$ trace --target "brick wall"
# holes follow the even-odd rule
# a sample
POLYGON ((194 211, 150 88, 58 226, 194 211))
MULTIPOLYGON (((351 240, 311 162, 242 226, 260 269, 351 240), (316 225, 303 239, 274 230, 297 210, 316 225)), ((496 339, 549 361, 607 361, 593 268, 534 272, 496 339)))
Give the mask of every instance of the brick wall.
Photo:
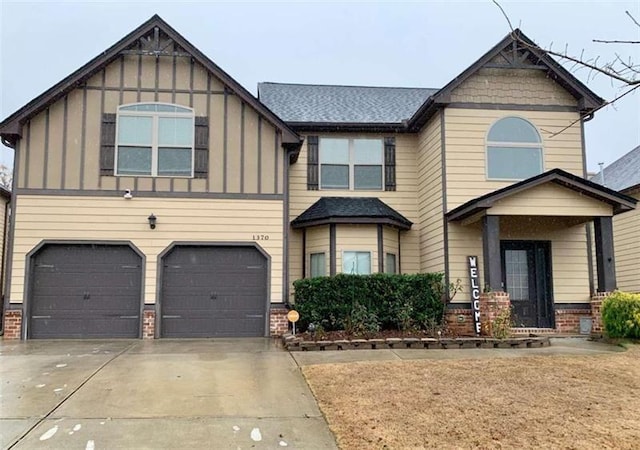
POLYGON ((154 310, 144 310, 143 316, 142 339, 155 339, 155 323, 156 315, 154 310))
POLYGON ((609 292, 598 292, 592 296, 591 301, 591 307, 592 325, 591 334, 596 335, 602 335, 604 331, 602 324, 601 308, 603 300, 612 294, 609 292))
POLYGON ((289 311, 284 307, 272 307, 270 310, 270 336, 281 336, 287 332, 289 328, 289 323, 286 316, 289 311))
POLYGON ((22 310, 6 310, 4 317, 4 339, 6 340, 21 339, 22 314, 22 310))
POLYGON ((446 325, 448 332, 455 336, 474 336, 473 319, 471 309, 451 309, 446 311, 445 318, 446 325))
POLYGON ((480 294, 480 313, 482 328, 482 336, 492 336, 492 325, 495 319, 505 310, 509 310, 511 306, 509 294, 505 292, 490 292, 480 294))
POLYGON ((555 331, 559 333, 576 334, 580 334, 580 319, 586 317, 591 318, 591 311, 586 309, 557 309, 555 312, 555 331))

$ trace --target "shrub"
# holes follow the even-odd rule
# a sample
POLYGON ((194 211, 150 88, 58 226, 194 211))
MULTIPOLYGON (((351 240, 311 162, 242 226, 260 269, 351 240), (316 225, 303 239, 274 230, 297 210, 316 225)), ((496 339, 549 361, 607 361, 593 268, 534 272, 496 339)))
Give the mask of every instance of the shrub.
POLYGON ((424 329, 435 324, 441 324, 444 312, 443 293, 443 274, 432 274, 393 275, 389 274, 357 275, 339 274, 333 277, 319 277, 298 280, 294 282, 295 294, 295 307, 300 314, 300 329, 305 330, 310 322, 327 330, 347 330, 359 333, 373 332, 379 329, 424 329))
POLYGON ((602 308, 602 320, 605 332, 609 337, 616 338, 631 338, 640 339, 640 294, 633 294, 621 292, 615 292, 603 301, 602 308))

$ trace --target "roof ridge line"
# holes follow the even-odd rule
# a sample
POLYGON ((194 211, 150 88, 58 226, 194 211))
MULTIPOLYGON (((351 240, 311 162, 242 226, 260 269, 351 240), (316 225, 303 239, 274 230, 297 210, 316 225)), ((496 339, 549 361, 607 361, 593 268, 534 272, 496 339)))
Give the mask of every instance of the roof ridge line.
POLYGON ((264 81, 258 83, 258 86, 268 84, 282 85, 293 86, 305 86, 328 87, 342 87, 361 88, 384 89, 406 89, 435 90, 439 90, 442 88, 421 87, 399 86, 382 86, 360 85, 338 84, 327 84, 319 83, 321 84, 311 83, 294 83, 278 82, 264 81))

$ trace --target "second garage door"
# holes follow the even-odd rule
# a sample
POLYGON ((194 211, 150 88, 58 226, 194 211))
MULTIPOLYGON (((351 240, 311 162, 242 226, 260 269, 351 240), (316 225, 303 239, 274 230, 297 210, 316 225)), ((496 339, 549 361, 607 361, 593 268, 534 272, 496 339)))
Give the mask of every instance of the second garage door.
POLYGON ((161 311, 161 337, 189 337, 193 338, 261 336, 265 335, 267 295, 267 258, 254 247, 232 246, 175 246, 163 259, 161 311))

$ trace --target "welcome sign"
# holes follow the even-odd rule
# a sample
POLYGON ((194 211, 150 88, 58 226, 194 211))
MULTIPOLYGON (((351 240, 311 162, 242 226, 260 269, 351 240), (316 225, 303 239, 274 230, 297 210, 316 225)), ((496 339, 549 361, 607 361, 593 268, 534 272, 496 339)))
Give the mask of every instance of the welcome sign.
POLYGON ((479 270, 477 264, 478 256, 468 256, 469 275, 471 290, 470 288, 471 296, 471 306, 474 323, 474 330, 476 335, 479 336, 481 332, 480 307, 480 295, 479 270))

